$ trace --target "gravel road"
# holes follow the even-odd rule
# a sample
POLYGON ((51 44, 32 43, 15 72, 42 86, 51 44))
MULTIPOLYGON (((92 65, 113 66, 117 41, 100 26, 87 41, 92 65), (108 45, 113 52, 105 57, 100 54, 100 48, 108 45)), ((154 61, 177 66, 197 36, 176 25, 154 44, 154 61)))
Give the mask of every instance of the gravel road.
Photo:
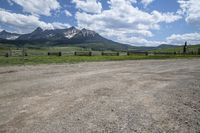
POLYGON ((48 65, 26 66, 20 66, 0 67, 0 133, 7 133, 112 133, 138 133, 136 132, 149 133, 151 132, 156 133, 170 132, 185 133, 200 133, 200 59, 182 59, 180 60, 154 60, 101 62, 70 64, 48 65))

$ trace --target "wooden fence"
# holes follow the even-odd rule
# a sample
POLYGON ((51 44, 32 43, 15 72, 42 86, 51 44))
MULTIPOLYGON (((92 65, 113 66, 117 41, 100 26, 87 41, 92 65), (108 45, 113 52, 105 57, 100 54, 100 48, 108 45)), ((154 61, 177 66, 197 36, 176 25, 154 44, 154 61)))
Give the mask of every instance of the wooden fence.
POLYGON ((148 52, 136 51, 128 51, 127 53, 128 57, 130 55, 148 55, 148 52))
POLYGON ((48 56, 52 56, 50 55, 57 56, 62 56, 62 52, 48 52, 48 56))
POLYGON ((92 56, 92 52, 90 51, 80 51, 78 52, 74 52, 74 55, 77 56, 92 56))
POLYGON ((10 51, 6 51, 1 54, 2 55, 6 57, 12 57, 10 56, 14 57, 23 56, 28 56, 28 55, 27 51, 23 50, 8 50, 10 51))
POLYGON ((153 55, 180 55, 184 54, 193 55, 200 55, 200 50, 198 51, 191 51, 186 53, 174 52, 143 52, 137 51, 119 52, 109 52, 91 51, 79 51, 61 52, 47 52, 49 53, 41 52, 31 52, 20 50, 15 50, 9 51, 9 50, 0 53, 0 56, 10 57, 11 56, 46 56, 44 55, 53 56, 121 56, 142 55, 150 56, 153 55))
POLYGON ((102 54, 100 55, 105 56, 119 56, 119 52, 102 52, 102 54))

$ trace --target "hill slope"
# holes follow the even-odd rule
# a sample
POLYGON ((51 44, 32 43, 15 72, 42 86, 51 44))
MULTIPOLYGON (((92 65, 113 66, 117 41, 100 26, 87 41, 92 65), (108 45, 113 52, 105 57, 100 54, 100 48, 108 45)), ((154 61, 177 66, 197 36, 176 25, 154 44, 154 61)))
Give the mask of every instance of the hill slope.
MULTIPOLYGON (((169 46, 168 44, 168 47, 164 46, 165 47, 159 47, 159 46, 156 48, 152 50, 149 51, 156 52, 177 52, 178 53, 183 52, 183 46, 177 46, 173 45, 169 46)), ((187 51, 191 52, 194 51, 192 52, 197 52, 200 47, 200 44, 195 44, 197 45, 188 45, 187 47, 187 51)))
POLYGON ((7 32, 7 31, 4 30, 0 32, 0 39, 14 40, 18 38, 20 35, 21 34, 7 32))

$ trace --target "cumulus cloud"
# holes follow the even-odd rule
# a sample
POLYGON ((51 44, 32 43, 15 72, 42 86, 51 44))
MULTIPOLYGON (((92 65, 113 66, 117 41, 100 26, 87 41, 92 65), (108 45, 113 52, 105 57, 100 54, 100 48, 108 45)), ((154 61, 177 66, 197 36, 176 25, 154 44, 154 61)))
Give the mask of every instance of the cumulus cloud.
POLYGON ((199 0, 178 0, 178 2, 180 5, 181 10, 179 12, 180 14, 185 15, 185 20, 186 22, 196 26, 200 28, 200 4, 199 0))
POLYGON ((60 28, 64 28, 69 27, 69 24, 65 24, 57 22, 51 23, 47 23, 43 21, 40 20, 37 16, 31 15, 26 15, 14 13, 1 9, 0 10, 0 22, 4 24, 9 26, 9 27, 13 28, 13 31, 16 31, 21 33, 25 33, 30 32, 37 27, 40 27, 44 29, 49 29, 60 28))
POLYGON ((64 11, 66 16, 72 16, 72 14, 67 10, 64 11))
POLYGON ((71 0, 73 1, 71 2, 76 4, 76 8, 77 8, 88 13, 101 13, 102 7, 101 3, 96 0, 71 0))
MULTIPOLYGON (((148 46, 153 45, 158 45, 162 43, 167 43, 160 41, 149 41, 154 36, 153 32, 162 28, 161 23, 169 24, 179 20, 184 14, 186 17, 186 22, 194 24, 200 26, 200 14, 199 16, 200 9, 198 9, 200 3, 196 0, 177 0, 180 4, 181 9, 177 13, 171 12, 148 11, 144 11, 135 6, 137 2, 142 3, 145 7, 152 3, 152 2, 156 0, 107 0, 108 6, 107 10, 102 8, 101 0, 70 0, 76 7, 77 11, 75 15, 75 19, 77 20, 77 27, 81 28, 85 28, 96 31, 105 37, 119 42, 124 43, 135 45, 144 45, 148 46)), ((23 10, 29 14, 19 14, 4 10, 0 8, 0 21, 5 27, 5 25, 14 31, 25 33, 32 31, 35 28, 39 26, 45 29, 65 28, 70 26, 69 24, 57 22, 50 23, 42 21, 40 15, 50 16, 54 11, 61 13, 60 12, 61 7, 58 0, 7 0, 9 2, 17 4, 22 6, 23 10)), ((180 43, 177 38, 183 37, 187 35, 173 35, 168 37, 166 41, 180 43)), ((73 16, 69 11, 64 9, 63 13, 64 12, 66 16, 73 16)), ((196 34, 195 32, 190 34, 196 34)))
POLYGON ((120 39, 122 43, 128 44, 136 46, 157 46, 161 44, 166 44, 166 42, 164 41, 151 41, 146 39, 142 37, 136 37, 132 36, 132 37, 123 36, 119 36, 119 40, 120 39))
POLYGON ((24 11, 35 15, 42 15, 49 16, 51 15, 51 11, 56 10, 60 8, 60 5, 58 1, 56 0, 10 0, 8 1, 12 1, 17 4, 21 6, 22 6, 24 11))
POLYGON ((157 11, 153 11, 151 14, 153 15, 155 22, 156 20, 159 24, 159 22, 171 23, 176 21, 182 18, 180 15, 176 15, 173 13, 168 12, 166 13, 161 13, 157 11))
POLYGON ((66 23, 54 22, 50 24, 53 26, 53 29, 60 29, 69 28, 70 26, 70 25, 66 23))
POLYGON ((152 3, 154 0, 141 0, 141 3, 144 4, 145 7, 152 3))
MULTIPOLYGON (((150 13, 141 10, 136 7, 133 6, 135 2, 136 1, 130 0, 109 0, 109 5, 110 9, 106 10, 103 10, 101 13, 97 14, 90 14, 86 12, 82 12, 78 11, 76 15, 77 22, 79 27, 84 28, 84 27, 96 31, 105 37, 106 37, 113 40, 125 43, 132 44, 138 43, 138 41, 135 37, 139 38, 152 37, 153 35, 152 30, 158 30, 160 27, 160 23, 171 23, 181 19, 181 16, 174 13, 161 13, 157 11, 154 11, 150 13), (134 39, 129 39, 132 38, 134 39)), ((147 43, 149 43, 146 41, 142 41, 147 43)))
POLYGON ((188 33, 186 34, 174 34, 168 37, 167 38, 167 42, 172 44, 183 45, 185 41, 188 41, 188 43, 193 44, 200 44, 200 33, 188 33))

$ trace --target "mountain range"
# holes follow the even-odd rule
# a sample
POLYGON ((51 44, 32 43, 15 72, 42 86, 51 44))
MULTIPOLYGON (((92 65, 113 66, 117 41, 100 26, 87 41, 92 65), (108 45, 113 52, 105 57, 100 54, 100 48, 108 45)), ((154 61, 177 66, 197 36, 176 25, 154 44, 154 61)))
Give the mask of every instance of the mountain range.
POLYGON ((142 51, 158 49, 165 48, 173 48, 177 46, 173 45, 163 44, 157 47, 144 47, 146 46, 139 47, 118 43, 103 37, 94 31, 85 29, 85 28, 80 30, 74 27, 72 27, 65 29, 44 30, 42 28, 38 27, 32 32, 27 34, 23 34, 11 33, 4 30, 0 33, 0 43, 6 46, 8 44, 13 46, 20 47, 24 46, 27 47, 47 47, 58 46, 56 47, 63 46, 69 46, 87 48, 94 50, 103 50, 122 51, 133 50, 142 51))
POLYGON ((127 50, 133 48, 133 46, 128 45, 115 42, 111 40, 105 38, 100 35, 94 31, 89 30, 85 29, 86 28, 80 30, 74 27, 72 27, 65 29, 44 30, 42 28, 38 27, 33 32, 26 34, 21 34, 11 33, 4 31, 0 32, 0 43, 8 44, 12 44, 19 47, 24 45, 27 46, 41 47, 60 46, 73 46, 86 48, 90 48, 93 50, 127 50))

